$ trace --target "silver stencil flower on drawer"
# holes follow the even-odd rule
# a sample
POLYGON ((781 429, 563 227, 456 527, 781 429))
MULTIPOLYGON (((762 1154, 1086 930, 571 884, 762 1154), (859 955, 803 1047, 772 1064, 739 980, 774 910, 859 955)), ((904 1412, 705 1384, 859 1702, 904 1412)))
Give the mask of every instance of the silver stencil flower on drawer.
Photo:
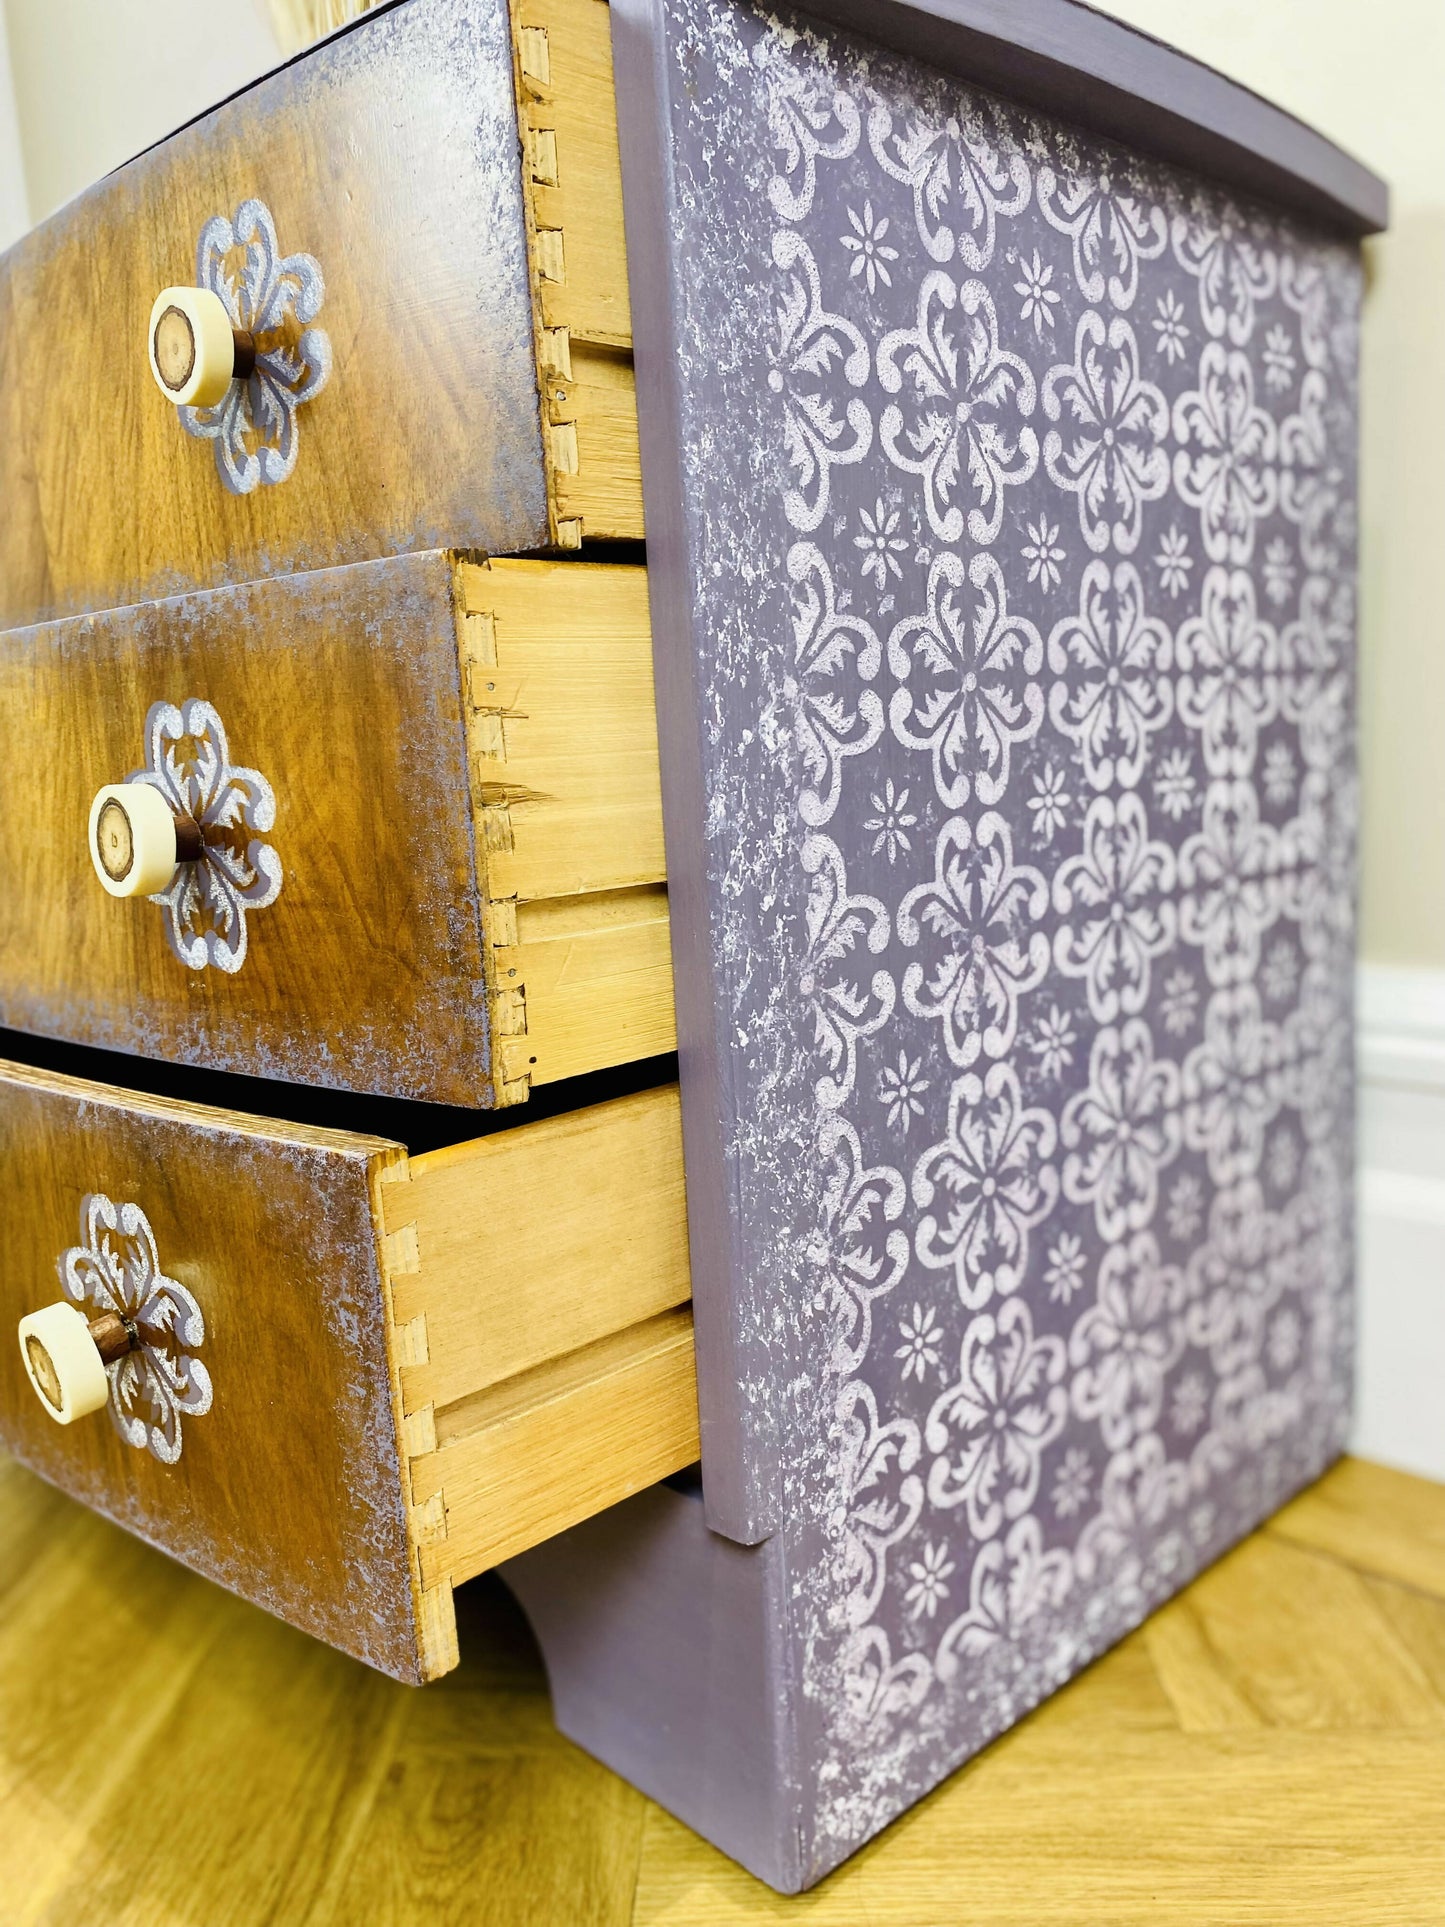
POLYGON ((198 860, 180 863, 167 887, 149 900, 163 908, 168 942, 176 957, 193 970, 214 967, 232 975, 243 966, 248 946, 248 914, 274 903, 282 887, 283 873, 278 852, 262 837, 274 827, 277 809, 271 785, 259 771, 232 763, 223 721, 210 703, 194 698, 179 706, 163 701, 152 704, 146 719, 146 766, 128 779, 157 787, 177 814, 191 817, 200 829, 202 850, 198 860))
POLYGON ((161 1270, 155 1237, 145 1212, 135 1202, 115 1202, 100 1192, 83 1198, 80 1211, 80 1243, 64 1251, 57 1265, 65 1298, 93 1317, 111 1312, 134 1329, 135 1348, 106 1366, 110 1384, 109 1407, 117 1430, 128 1445, 147 1450, 164 1465, 175 1465, 182 1453, 182 1417, 198 1418, 210 1410, 214 1391, 207 1368, 195 1355, 206 1339, 203 1315, 192 1293, 161 1270))
POLYGON ((325 285, 321 267, 309 253, 282 255, 273 218, 265 203, 254 197, 239 204, 232 219, 214 215, 202 229, 197 245, 196 283, 220 297, 236 329, 253 336, 256 364, 248 377, 234 381, 221 401, 210 407, 182 407, 179 415, 188 434, 213 442, 217 470, 227 490, 240 495, 287 480, 296 466, 299 443, 298 410, 325 388, 333 364, 327 331, 313 324, 324 302, 325 285))

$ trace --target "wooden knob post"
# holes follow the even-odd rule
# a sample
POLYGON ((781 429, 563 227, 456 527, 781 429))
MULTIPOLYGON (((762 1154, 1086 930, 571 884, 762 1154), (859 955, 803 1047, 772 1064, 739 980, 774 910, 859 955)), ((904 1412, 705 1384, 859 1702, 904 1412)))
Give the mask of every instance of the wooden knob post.
POLYGON ((21 1318, 18 1329, 22 1356, 29 1381, 48 1414, 65 1426, 104 1407, 109 1394, 108 1365, 141 1345, 135 1325, 111 1312, 90 1320, 75 1306, 61 1301, 21 1318))
POLYGON ((225 304, 210 288, 172 287, 162 291, 152 306, 148 334, 148 354, 151 371, 163 395, 177 406, 210 407, 221 400, 234 380, 248 378, 254 369, 256 353, 253 335, 234 328, 225 304))
POLYGON ((204 848, 200 827, 190 815, 178 815, 156 787, 142 782, 103 786, 92 802, 89 824, 89 849, 97 876, 108 893, 120 898, 155 895, 166 887, 181 862, 198 860, 204 848))

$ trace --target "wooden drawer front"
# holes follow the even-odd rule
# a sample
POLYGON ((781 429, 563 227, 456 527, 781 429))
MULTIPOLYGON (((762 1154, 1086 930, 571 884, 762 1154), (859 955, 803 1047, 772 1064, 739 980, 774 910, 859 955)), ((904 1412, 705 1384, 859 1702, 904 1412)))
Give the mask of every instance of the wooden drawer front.
POLYGON ((0 789, 0 1024, 79 1042, 294 1080, 481 1107, 524 1100, 532 1085, 672 1049, 675 1041, 645 571, 583 562, 464 564, 436 551, 71 619, 0 635, 0 733, 27 774, 0 789), (205 862, 176 868, 168 901, 109 897, 93 870, 86 822, 95 791, 145 771, 170 772, 171 793, 214 815, 205 862), (259 842, 273 880, 243 890, 225 865, 259 842), (255 829, 218 820, 248 809, 255 829))
POLYGON ((452 1586, 696 1459, 698 1444, 677 1092, 657 1091, 409 1160, 401 1145, 146 1098, 10 1064, 0 1066, 0 1159, 7 1250, 0 1295, 0 1443, 66 1491, 269 1610, 401 1679, 431 1678, 456 1661, 452 1586), (65 1296, 89 1317, 113 1308, 131 1316, 145 1345, 113 1366, 108 1404, 62 1427, 49 1417, 27 1378, 14 1334, 20 1319, 65 1296))
POLYGON ((528 1, 528 57, 545 79, 520 79, 506 0, 409 0, 288 66, 120 170, 52 218, 0 262, 0 627, 217 584, 450 543, 501 553, 642 534, 607 7, 602 0, 528 1), (187 433, 147 362, 147 318, 161 289, 203 281, 202 230, 225 257, 212 288, 237 309, 263 303, 255 339, 264 361, 250 388, 234 383, 209 435, 187 433), (280 347, 306 363, 302 401, 265 356, 280 347), (254 273, 250 289, 236 294, 240 248, 250 240, 254 273), (236 408, 243 393, 262 398, 268 419, 236 408), (585 230, 572 247, 561 223, 577 213, 585 230), (274 274, 256 264, 274 248, 274 274))

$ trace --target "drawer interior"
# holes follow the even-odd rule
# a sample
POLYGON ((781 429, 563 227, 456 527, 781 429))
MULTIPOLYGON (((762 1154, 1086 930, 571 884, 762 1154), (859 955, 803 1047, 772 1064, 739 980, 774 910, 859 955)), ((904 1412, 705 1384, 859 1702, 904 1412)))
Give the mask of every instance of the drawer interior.
POLYGON ((594 538, 640 538, 643 533, 641 478, 609 10, 605 0, 512 0, 511 12, 523 156, 523 184, 535 310, 553 541, 571 550, 594 538))
POLYGON ((420 1606, 431 1672, 453 1662, 451 1587, 697 1460, 699 1449, 679 1102, 673 1085, 397 1162, 380 1171, 378 1197, 420 1606))
POLYGON ((493 1083, 499 1105, 521 1101, 538 1085, 674 1049, 676 1040, 647 578, 640 565, 502 560, 457 565, 464 673, 493 1051, 493 1083))
POLYGON ((489 1109, 524 1102, 536 1088, 673 1050, 675 1031, 647 573, 641 563, 470 559, 433 551, 189 595, 0 633, 0 735, 19 741, 40 721, 56 747, 26 783, 0 792, 0 1025, 227 1071, 263 1065, 278 1079, 489 1109), (182 961, 175 916, 142 897, 116 901, 94 877, 85 826, 96 790, 159 767, 151 720, 165 704, 194 710, 212 748, 268 785, 275 819, 264 835, 282 877, 273 901, 243 918, 244 952, 231 968, 182 961))

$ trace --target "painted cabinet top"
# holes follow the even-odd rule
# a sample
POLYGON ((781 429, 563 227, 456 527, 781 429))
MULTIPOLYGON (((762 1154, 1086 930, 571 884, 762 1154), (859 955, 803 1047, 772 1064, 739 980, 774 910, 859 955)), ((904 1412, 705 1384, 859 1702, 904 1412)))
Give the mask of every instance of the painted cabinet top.
POLYGON ((1139 152, 1212 177, 1221 184, 1356 235, 1381 231, 1388 223, 1389 197, 1387 185, 1359 161, 1297 118, 1192 57, 1080 0, 810 0, 802 14, 863 36, 876 45, 928 60, 933 66, 1139 152))

